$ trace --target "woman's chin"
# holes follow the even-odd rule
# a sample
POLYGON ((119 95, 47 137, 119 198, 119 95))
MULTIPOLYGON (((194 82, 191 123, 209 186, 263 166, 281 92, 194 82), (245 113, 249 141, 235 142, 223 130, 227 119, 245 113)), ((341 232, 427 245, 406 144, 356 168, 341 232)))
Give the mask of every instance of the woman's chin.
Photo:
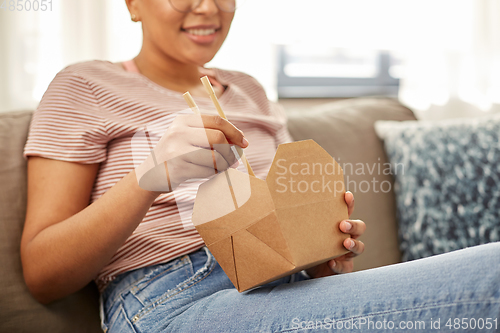
POLYGON ((194 47, 191 46, 189 50, 189 55, 186 55, 186 58, 191 60, 191 62, 201 66, 211 61, 215 57, 221 46, 221 43, 214 43, 209 45, 197 45, 194 47))
POLYGON ((191 63, 192 63, 198 66, 202 67, 207 63, 211 61, 215 56, 215 54, 209 54, 203 53, 205 54, 200 54, 191 58, 191 63))

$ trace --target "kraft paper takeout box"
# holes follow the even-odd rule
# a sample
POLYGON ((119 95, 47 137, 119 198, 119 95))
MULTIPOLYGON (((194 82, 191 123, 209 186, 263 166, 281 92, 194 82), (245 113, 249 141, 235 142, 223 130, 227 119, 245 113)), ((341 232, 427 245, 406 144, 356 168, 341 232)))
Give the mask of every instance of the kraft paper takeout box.
POLYGON ((344 197, 345 190, 342 170, 330 155, 313 140, 307 140, 279 146, 267 177, 265 181, 233 169, 229 169, 202 184, 199 188, 194 207, 192 221, 207 246, 236 288, 241 292, 327 261, 348 252, 343 246, 343 241, 350 236, 339 232, 339 222, 348 218, 348 212, 344 197))

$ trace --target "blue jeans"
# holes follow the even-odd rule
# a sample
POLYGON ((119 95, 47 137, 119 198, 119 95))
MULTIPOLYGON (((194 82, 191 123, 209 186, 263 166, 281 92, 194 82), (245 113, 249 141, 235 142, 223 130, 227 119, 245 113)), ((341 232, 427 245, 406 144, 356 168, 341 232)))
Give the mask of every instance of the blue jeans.
POLYGON ((309 279, 299 273, 243 293, 237 291, 209 251, 205 248, 167 263, 132 271, 121 275, 107 287, 101 296, 101 313, 103 330, 114 333, 141 332, 281 332, 330 331, 391 332, 395 330, 418 332, 469 331, 488 332, 499 331, 500 322, 500 243, 492 243, 415 261, 347 274, 317 279, 309 279))

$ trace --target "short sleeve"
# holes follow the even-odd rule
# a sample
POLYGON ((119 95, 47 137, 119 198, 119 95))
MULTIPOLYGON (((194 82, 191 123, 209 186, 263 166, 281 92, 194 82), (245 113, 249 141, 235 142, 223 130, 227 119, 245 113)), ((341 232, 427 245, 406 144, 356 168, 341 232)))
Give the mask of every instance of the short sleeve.
POLYGON ((89 164, 103 162, 106 158, 108 137, 106 131, 105 120, 100 113, 99 104, 89 83, 82 77, 68 70, 62 70, 54 79, 49 86, 33 116, 27 142, 24 149, 24 157, 37 156, 71 162, 89 164))
POLYGON ((276 142, 276 148, 280 144, 293 142, 293 139, 290 134, 288 130, 287 123, 287 119, 286 112, 282 106, 278 103, 270 102, 271 106, 271 110, 273 114, 279 121, 282 125, 276 132, 275 136, 276 142))

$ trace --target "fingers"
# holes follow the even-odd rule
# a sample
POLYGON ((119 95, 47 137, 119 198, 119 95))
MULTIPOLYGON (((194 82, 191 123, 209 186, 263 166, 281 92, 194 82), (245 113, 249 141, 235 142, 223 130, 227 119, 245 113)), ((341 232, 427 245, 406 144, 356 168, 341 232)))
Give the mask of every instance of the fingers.
MULTIPOLYGON (((221 154, 227 162, 227 163, 231 165, 235 163, 237 159, 231 147, 234 146, 229 144, 223 132, 218 130, 208 129, 200 129, 196 128, 189 131, 188 143, 193 146, 209 149, 213 148, 221 154)), ((240 150, 239 146, 237 146, 240 150)))
POLYGON ((366 229, 366 226, 364 222, 360 220, 345 220, 340 222, 339 227, 342 232, 352 235, 343 241, 343 245, 349 252, 346 254, 328 262, 328 266, 329 265, 333 272, 340 274, 341 273, 345 273, 352 272, 353 266, 352 258, 356 257, 364 252, 365 246, 363 242, 356 239, 363 234, 366 229))
POLYGON ((356 256, 357 256, 363 253, 365 248, 365 246, 363 242, 350 238, 346 238, 348 239, 344 240, 343 244, 346 249, 350 251, 356 256))
POLYGON ((359 220, 344 220, 340 222, 339 227, 342 232, 351 235, 351 237, 355 239, 359 237, 364 233, 366 229, 366 225, 363 221, 359 220))
POLYGON ((209 167, 188 163, 180 157, 178 157, 173 159, 166 162, 169 176, 172 184, 173 189, 185 181, 190 179, 197 178, 208 178, 215 175, 215 171, 213 165, 209 167))
POLYGON ((241 131, 228 121, 218 116, 206 115, 178 115, 155 147, 153 153, 146 159, 147 163, 142 167, 139 178, 141 187, 151 188, 156 191, 170 191, 183 181, 194 178, 207 178, 238 164, 238 160, 242 154, 242 148, 247 147, 248 143, 241 131), (165 162, 167 167, 160 167, 165 162))
POLYGON ((243 132, 238 129, 231 123, 227 120, 220 117, 221 116, 207 115, 202 115, 203 124, 205 128, 212 129, 217 129, 223 132, 226 137, 230 142, 239 146, 243 148, 247 147, 249 143, 244 136, 243 132))
POLYGON ((357 256, 363 253, 365 246, 363 242, 351 238, 347 238, 343 243, 344 247, 350 252, 328 262, 328 265, 332 271, 338 274, 347 273, 352 272, 354 267, 352 259, 357 256))
POLYGON ((345 194, 344 198, 346 203, 348 207, 348 214, 349 218, 351 216, 354 209, 354 197, 352 193, 353 192, 347 191, 345 194))
POLYGON ((328 265, 333 272, 339 274, 349 273, 353 271, 353 267, 354 267, 352 259, 348 259, 346 260, 341 257, 328 261, 328 265))
POLYGON ((145 173, 138 179, 140 187, 146 190, 158 192, 171 192, 179 185, 186 180, 190 178, 207 178, 215 174, 213 167, 209 168, 204 166, 187 163, 180 158, 182 157, 177 157, 166 162, 159 164, 145 173))
POLYGON ((217 115, 187 115, 178 119, 188 126, 193 127, 203 127, 207 129, 217 130, 221 131, 229 142, 237 145, 243 148, 248 147, 248 142, 244 136, 242 131, 237 128, 231 123, 227 120, 217 115))
MULTIPOLYGON (((218 152, 214 150, 192 147, 194 150, 180 156, 184 161, 191 164, 198 165, 210 168, 211 167, 214 173, 216 168, 219 173, 223 171, 230 167, 233 163, 229 164, 223 156, 218 152)), ((204 178, 202 177, 192 177, 195 178, 204 178)), ((235 161, 235 158, 232 159, 235 161)))

